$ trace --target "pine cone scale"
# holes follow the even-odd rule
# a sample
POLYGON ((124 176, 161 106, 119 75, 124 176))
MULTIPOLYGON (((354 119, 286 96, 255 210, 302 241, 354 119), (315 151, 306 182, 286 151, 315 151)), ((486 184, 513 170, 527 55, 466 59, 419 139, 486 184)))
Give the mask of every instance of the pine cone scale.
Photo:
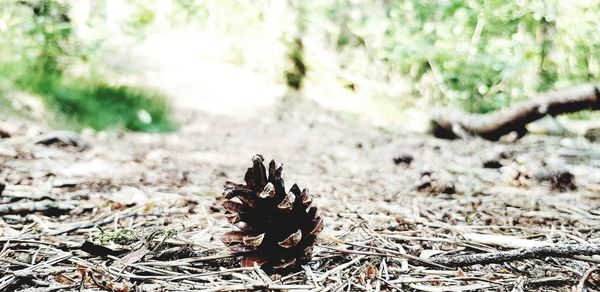
POLYGON ((253 168, 248 168, 245 174, 244 180, 246 184, 246 185, 249 189, 254 190, 254 181, 253 172, 253 168))
POLYGON ((277 206, 279 209, 284 210, 290 211, 292 209, 292 205, 295 200, 295 195, 291 192, 289 192, 284 198, 277 206))
POLYGON ((276 180, 276 168, 277 170, 276 164, 274 160, 271 160, 269 164, 269 171, 268 180, 271 182, 276 180))
POLYGON ((243 205, 252 209, 256 209, 257 207, 257 202, 250 196, 244 195, 240 195, 236 197, 241 201, 243 205))
POLYGON ((247 196, 252 195, 253 190, 249 188, 244 185, 231 182, 227 181, 224 185, 224 193, 226 198, 229 199, 233 197, 240 196, 247 196))
POLYGON ((274 185, 270 182, 264 187, 264 188, 262 192, 259 195, 259 197, 263 199, 272 198, 275 196, 276 192, 274 185))
POLYGON ((259 193, 263 189, 267 182, 266 172, 265 168, 263 164, 263 157, 260 155, 255 155, 252 159, 253 163, 253 167, 252 169, 254 181, 255 192, 259 193))
POLYGON ((324 220, 320 217, 318 217, 316 221, 315 219, 313 222, 313 228, 306 234, 312 235, 316 235, 321 232, 324 226, 323 221, 324 220))
POLYGON ((249 208, 245 205, 241 203, 230 201, 226 201, 222 203, 222 207, 227 211, 234 213, 242 213, 247 211, 248 209, 249 208))
POLYGON ((229 213, 224 215, 230 224, 234 224, 240 222, 241 220, 241 216, 237 213, 232 213, 234 214, 229 213))
POLYGON ((243 237, 243 242, 246 246, 253 247, 259 247, 262 242, 265 236, 265 232, 261 234, 256 236, 249 236, 247 235, 243 237))
POLYGON ((240 232, 236 231, 232 231, 224 234, 221 239, 225 244, 243 243, 243 238, 244 234, 240 232))
POLYGON ((313 199, 311 195, 309 193, 308 189, 304 189, 301 194, 298 198, 299 203, 305 208, 307 208, 311 204, 313 199))
POLYGON ((282 241, 278 242, 278 245, 284 248, 290 248, 295 246, 299 243, 302 238, 302 233, 300 229, 295 232, 282 241))
POLYGON ((253 267, 256 263, 256 265, 261 266, 266 263, 266 260, 263 258, 259 256, 255 255, 250 255, 248 256, 243 258, 240 264, 241 264, 242 267, 253 267))

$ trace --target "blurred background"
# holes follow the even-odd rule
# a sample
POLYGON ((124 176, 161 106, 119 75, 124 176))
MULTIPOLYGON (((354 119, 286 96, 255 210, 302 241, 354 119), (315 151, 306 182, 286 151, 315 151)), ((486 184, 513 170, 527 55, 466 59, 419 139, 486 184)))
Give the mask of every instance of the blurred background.
MULTIPOLYGON (((457 107, 467 112, 484 113, 496 111, 540 92, 581 83, 597 82, 600 77, 600 2, 592 0, 533 0, 529 1, 421 0, 390 1, 332 0, 311 1, 279 0, 236 1, 232 0, 77 0, 0 0, 0 112, 4 115, 19 115, 42 119, 55 127, 76 130, 118 128, 136 131, 165 132, 175 131, 182 122, 176 113, 181 109, 217 114, 239 115, 273 105, 290 94, 311 100, 325 108, 363 118, 380 125, 402 125, 434 107, 457 107)), ((599 116, 589 111, 569 115, 570 119, 593 119, 599 116)))

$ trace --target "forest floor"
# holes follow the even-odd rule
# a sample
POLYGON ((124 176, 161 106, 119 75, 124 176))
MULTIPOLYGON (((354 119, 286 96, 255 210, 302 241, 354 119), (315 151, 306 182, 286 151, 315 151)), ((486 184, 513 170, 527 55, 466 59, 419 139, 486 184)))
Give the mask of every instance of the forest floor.
POLYGON ((181 125, 179 132, 164 134, 102 132, 77 136, 51 131, 30 121, 2 120, 0 128, 11 136, 0 140, 0 180, 7 185, 0 199, 0 290, 61 291, 80 290, 151 291, 211 290, 224 291, 251 289, 406 291, 569 291, 600 288, 599 257, 579 254, 524 254, 523 259, 462 266, 436 264, 436 258, 570 244, 597 246, 600 242, 600 147, 582 138, 528 136, 515 143, 494 143, 478 139, 452 141, 386 130, 324 110, 306 100, 291 97, 240 115, 219 115, 180 109, 176 112, 181 125), (325 225, 311 260, 302 270, 285 276, 268 275, 256 268, 241 268, 220 241, 221 234, 232 229, 215 203, 225 181, 241 182, 255 152, 284 163, 287 187, 294 183, 311 189, 325 225))

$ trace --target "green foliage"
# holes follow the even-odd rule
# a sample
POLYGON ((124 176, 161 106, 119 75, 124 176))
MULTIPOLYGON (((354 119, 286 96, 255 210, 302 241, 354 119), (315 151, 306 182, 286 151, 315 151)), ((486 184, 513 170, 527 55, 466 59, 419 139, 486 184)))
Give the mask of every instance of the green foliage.
POLYGON ((6 96, 5 88, 3 88, 0 84, 0 110, 3 114, 4 112, 4 110, 8 108, 11 108, 10 103, 10 102, 6 96))
POLYGON ((128 19, 123 29, 131 35, 136 37, 141 38, 145 35, 145 31, 154 23, 156 17, 156 13, 153 9, 149 7, 147 1, 142 1, 134 0, 128 2, 133 12, 128 19))
MULTIPOLYGON (((321 10, 336 29, 327 31, 329 38, 334 40, 338 52, 365 50, 374 63, 385 63, 390 73, 399 72, 411 79, 415 95, 425 96, 442 103, 450 102, 461 106, 470 112, 489 112, 500 108, 525 97, 560 86, 600 80, 600 35, 594 32, 600 25, 600 3, 593 1, 560 2, 547 0, 499 1, 452 0, 432 1, 384 1, 380 2, 341 0, 330 0, 325 5, 325 9, 313 9, 313 17, 318 18, 321 10)), ((352 64, 353 60, 349 58, 347 64, 352 64)))
POLYGON ((7 76, 15 76, 14 72, 10 72, 16 69, 18 73, 22 73, 42 75, 50 74, 55 75, 61 75, 70 61, 75 55, 76 48, 72 45, 72 30, 71 21, 68 15, 68 5, 59 0, 46 0, 16 1, 0 0, 0 23, 5 25, 6 33, 0 34, 0 53, 2 57, 0 67, 7 76))
POLYGON ((173 0, 174 7, 172 16, 170 19, 174 22, 181 21, 185 23, 187 22, 198 21, 204 22, 209 16, 209 6, 194 0, 173 0))
POLYGON ((37 3, 32 2, 31 6, 34 14, 33 21, 34 23, 27 32, 34 39, 41 40, 41 46, 38 51, 31 68, 34 72, 46 74, 50 73, 55 74, 61 74, 64 70, 64 64, 61 64, 61 57, 69 55, 69 50, 67 46, 71 36, 72 30, 69 17, 67 16, 68 11, 66 6, 56 1, 48 0, 43 0, 37 3))
POLYGON ((126 229, 122 228, 123 229, 117 229, 113 231, 106 232, 99 228, 100 235, 99 233, 97 240, 100 244, 105 244, 111 242, 124 246, 128 246, 140 241, 140 236, 134 230, 130 229, 126 229))
POLYGON ((48 107, 58 114, 61 120, 73 125, 77 129, 88 127, 98 130, 115 127, 119 127, 134 131, 157 132, 166 132, 175 130, 176 126, 171 120, 169 114, 169 108, 164 97, 157 93, 147 89, 125 86, 115 86, 104 83, 78 79, 69 80, 62 78, 54 78, 35 81, 24 81, 34 92, 43 96, 48 107))
MULTIPOLYGON (((115 127, 136 131, 162 132, 175 130, 175 125, 169 117, 169 109, 164 96, 151 90, 125 86, 114 86, 103 81, 72 77, 65 73, 71 67, 79 62, 85 62, 89 57, 90 52, 82 49, 82 45, 73 32, 74 28, 69 17, 69 2, 57 0, 41 0, 19 1, 0 0, 0 24, 6 23, 8 33, 0 36, 0 71, 3 81, 9 81, 22 90, 30 91, 43 97, 46 104, 57 115, 58 119, 73 128, 78 129, 88 127, 98 130, 115 127)), ((140 4, 129 24, 133 30, 142 30, 154 21, 154 12, 140 4)))

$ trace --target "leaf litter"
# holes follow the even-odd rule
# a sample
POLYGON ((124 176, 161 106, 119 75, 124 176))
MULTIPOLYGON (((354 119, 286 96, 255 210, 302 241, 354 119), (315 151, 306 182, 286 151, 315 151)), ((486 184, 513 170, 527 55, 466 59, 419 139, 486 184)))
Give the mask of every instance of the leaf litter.
POLYGON ((55 140, 61 143, 35 143, 54 134, 41 126, 17 120, 2 121, 13 131, 0 142, 0 181, 7 185, 0 198, 0 290, 53 291, 123 291, 186 290, 231 291, 239 290, 392 291, 580 291, 600 288, 599 258, 600 232, 600 146, 581 138, 530 136, 511 144, 493 143, 477 139, 449 141, 377 128, 360 121, 349 121, 324 110, 305 110, 313 105, 297 102, 279 107, 274 115, 262 114, 240 118, 182 113, 182 131, 165 135, 137 133, 69 135, 55 140), (289 274, 269 275, 256 267, 239 267, 239 260, 220 241, 221 236, 233 229, 214 201, 222 197, 222 183, 237 180, 247 165, 247 157, 260 152, 285 163, 287 179, 310 187, 324 225, 309 263, 289 274))

